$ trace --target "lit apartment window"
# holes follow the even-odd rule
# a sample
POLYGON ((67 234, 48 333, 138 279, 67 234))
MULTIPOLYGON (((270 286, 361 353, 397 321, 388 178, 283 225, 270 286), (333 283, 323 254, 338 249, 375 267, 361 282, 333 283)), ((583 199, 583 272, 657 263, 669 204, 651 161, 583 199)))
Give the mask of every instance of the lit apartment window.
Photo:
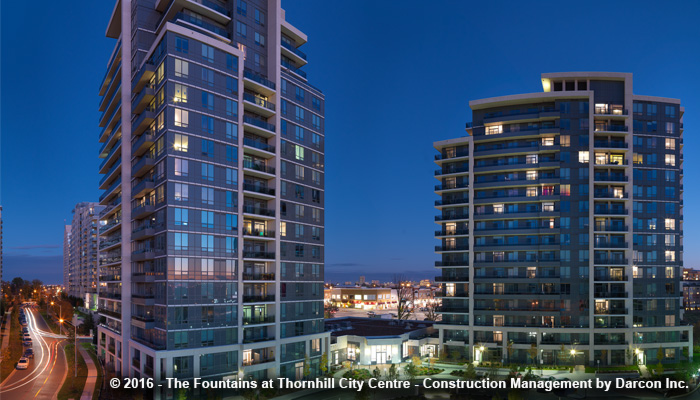
POLYGON ((564 185, 560 185, 560 195, 563 196, 570 196, 570 184, 562 184, 564 185))
POLYGON ((536 274, 537 268, 538 267, 528 267, 527 270, 527 277, 531 279, 536 278, 537 272, 536 274))
POLYGON ((665 129, 666 133, 671 134, 675 133, 675 123, 673 122, 666 122, 665 125, 665 129))
POLYGON ((447 189, 452 189, 456 188, 456 178, 447 178, 446 180, 445 178, 445 183, 444 187, 447 189))
POLYGON ((178 59, 175 59, 175 76, 178 77, 187 78, 189 73, 189 63, 186 61, 178 59))
POLYGON ((538 155, 534 154, 536 155, 527 155, 526 158, 526 163, 529 164, 537 164, 538 162, 538 155))
POLYGON ((665 157, 665 165, 668 166, 675 166, 675 155, 671 154, 666 154, 665 157))
POLYGON ((526 190, 526 196, 529 197, 535 197, 538 195, 537 192, 537 187, 528 187, 526 190))
POLYGON ((596 103, 595 106, 595 114, 608 114, 608 104, 600 103, 596 103))
POLYGON ((445 230, 447 235, 452 235, 456 233, 456 224, 454 223, 449 223, 445 224, 445 230))
MULTIPOLYGON (((665 277, 669 279, 674 278, 674 267, 666 267, 665 270, 665 277)), ((667 254, 667 259, 668 257, 668 253, 670 252, 666 252, 667 254)))
POLYGON ((545 196, 551 196, 555 194, 555 191, 554 186, 543 186, 542 189, 542 195, 545 196))
POLYGON ((544 202, 542 206, 542 211, 545 212, 553 212, 554 210, 554 203, 552 202, 544 202))
MULTIPOLYGON (((501 331, 494 331, 493 336, 493 341, 497 343, 499 343, 503 341, 503 332, 501 331)), ((494 316, 494 326, 503 326, 501 325, 496 325, 496 316, 494 316)), ((500 323, 502 324, 502 320, 500 323)))
POLYGON ((665 219, 665 229, 668 230, 675 230, 675 219, 665 219))
POLYGON ((589 151, 579 151, 579 162, 582 163, 588 163, 589 161, 589 155, 590 155, 589 151))
POLYGON ((665 235, 665 245, 668 247, 675 247, 675 235, 665 235))
MULTIPOLYGON (((665 251, 665 261, 668 262, 675 262, 675 251, 667 251, 669 250, 665 251)), ((668 274, 668 267, 666 270, 667 276, 668 274)))
POLYGON ((189 111, 176 108, 174 111, 175 117, 175 126, 184 127, 188 127, 188 112, 189 111))
POLYGON ((175 89, 174 102, 187 103, 188 87, 180 84, 175 84, 175 89))
POLYGON ((675 148, 676 140, 671 138, 666 138, 665 141, 665 148, 671 150, 675 150, 675 148))
POLYGON ((553 146, 554 144, 554 138, 552 137, 544 138, 542 138, 542 143, 541 141, 542 146, 553 146))
POLYGON ((503 128, 502 125, 495 125, 493 126, 488 126, 487 125, 485 134, 487 135, 500 134, 503 132, 503 128))
POLYGON ((504 205, 502 204, 494 204, 493 206, 493 210, 494 214, 502 214, 504 211, 504 205))
POLYGON ((561 135, 560 138, 560 146, 565 147, 569 147, 570 145, 570 136, 568 135, 561 135))
POLYGON ((454 297, 456 293, 455 283, 446 283, 445 286, 445 295, 449 297, 454 297))
POLYGON ((529 180, 537 180, 537 171, 527 171, 526 174, 526 179, 529 180))
POLYGON ((449 147, 444 149, 445 153, 445 158, 452 158, 456 157, 456 148, 454 147, 449 147))
POLYGON ((504 284, 502 283, 494 283, 493 286, 493 294, 498 294, 500 295, 504 293, 504 284))
POLYGON ((188 150, 188 136, 180 134, 175 134, 174 137, 174 144, 173 146, 175 151, 187 152, 188 150))
MULTIPOLYGON (((675 315, 665 315, 665 325, 668 326, 675 326, 675 315)), ((668 358, 672 357, 675 358, 675 349, 666 349, 666 356, 668 357, 671 352, 667 351, 670 350, 674 350, 673 355, 668 358)))

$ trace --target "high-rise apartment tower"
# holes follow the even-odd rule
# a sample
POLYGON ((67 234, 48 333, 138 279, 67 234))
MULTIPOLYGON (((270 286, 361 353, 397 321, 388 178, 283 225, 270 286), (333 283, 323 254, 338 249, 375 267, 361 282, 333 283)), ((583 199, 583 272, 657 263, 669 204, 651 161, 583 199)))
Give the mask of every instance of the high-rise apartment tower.
POLYGON ((599 72, 543 73, 541 93, 522 94, 471 101, 472 119, 465 137, 436 142, 437 184, 437 232, 440 276, 435 279, 443 283, 440 331, 442 351, 472 360, 524 363, 605 365, 656 362, 660 347, 663 354, 661 362, 676 362, 692 352, 692 328, 683 324, 680 312, 683 218, 683 109, 676 99, 633 94, 632 74, 599 72))
POLYGON ((261 379, 279 376, 302 379, 307 363, 311 376, 317 374, 322 353, 329 348, 323 322, 324 194, 324 94, 306 81, 307 56, 300 48, 308 37, 286 20, 279 0, 117 0, 105 34, 116 41, 99 94, 102 191, 100 202, 108 208, 102 213, 101 245, 99 306, 102 315, 98 335, 99 353, 109 368, 125 376, 193 378, 230 378, 261 379))

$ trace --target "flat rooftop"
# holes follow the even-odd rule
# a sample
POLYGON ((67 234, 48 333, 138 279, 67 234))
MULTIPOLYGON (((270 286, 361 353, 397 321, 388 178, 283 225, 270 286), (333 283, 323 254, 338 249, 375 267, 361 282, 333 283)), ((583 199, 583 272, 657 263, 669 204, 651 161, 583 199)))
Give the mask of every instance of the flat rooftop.
POLYGON ((434 321, 402 320, 374 318, 346 317, 341 318, 325 319, 325 325, 326 331, 330 331, 332 336, 342 336, 349 335, 369 337, 373 337, 396 336, 422 329, 432 328, 434 321))

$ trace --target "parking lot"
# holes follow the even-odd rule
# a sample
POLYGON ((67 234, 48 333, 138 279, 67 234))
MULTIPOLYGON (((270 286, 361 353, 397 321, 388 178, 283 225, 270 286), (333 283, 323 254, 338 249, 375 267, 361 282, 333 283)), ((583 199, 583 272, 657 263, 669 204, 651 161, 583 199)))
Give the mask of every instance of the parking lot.
MULTIPOLYGON (((359 309, 351 308, 344 308, 340 307, 338 312, 333 315, 334 318, 349 317, 359 317, 368 318, 368 310, 359 309)), ((381 317, 381 315, 392 314, 396 315, 396 309, 389 309, 387 310, 371 310, 376 313, 377 317, 381 317)), ((418 312, 411 315, 410 318, 412 320, 424 320, 425 316, 423 312, 418 312)))

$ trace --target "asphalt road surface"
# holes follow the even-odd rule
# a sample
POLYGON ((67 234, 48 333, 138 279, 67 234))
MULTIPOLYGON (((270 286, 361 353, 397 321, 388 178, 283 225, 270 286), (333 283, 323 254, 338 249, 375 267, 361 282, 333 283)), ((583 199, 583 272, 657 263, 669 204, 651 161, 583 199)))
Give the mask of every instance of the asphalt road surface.
MULTIPOLYGON (((50 329, 39 313, 27 307, 25 311, 29 330, 33 342, 34 358, 30 360, 28 370, 15 370, 0 386, 0 399, 53 399, 63 383, 67 370, 66 359, 62 347, 65 340, 50 332, 50 329)), ((19 334, 19 327, 12 326, 12 335, 19 334)), ((14 363, 19 360, 7 360, 14 363)))

